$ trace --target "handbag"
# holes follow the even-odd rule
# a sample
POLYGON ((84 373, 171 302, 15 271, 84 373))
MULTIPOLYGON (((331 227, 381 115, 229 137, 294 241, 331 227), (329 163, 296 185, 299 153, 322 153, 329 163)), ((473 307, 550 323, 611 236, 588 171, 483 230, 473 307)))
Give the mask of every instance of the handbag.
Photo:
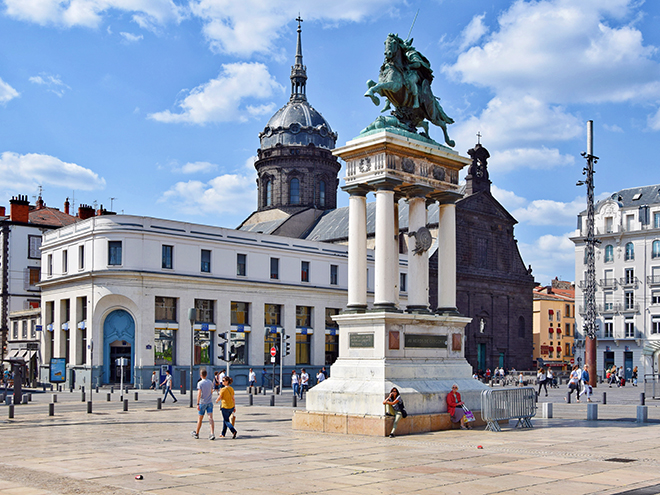
POLYGON ((466 420, 469 422, 472 422, 476 420, 476 419, 473 413, 469 410, 465 404, 464 404, 461 406, 464 411, 466 420))

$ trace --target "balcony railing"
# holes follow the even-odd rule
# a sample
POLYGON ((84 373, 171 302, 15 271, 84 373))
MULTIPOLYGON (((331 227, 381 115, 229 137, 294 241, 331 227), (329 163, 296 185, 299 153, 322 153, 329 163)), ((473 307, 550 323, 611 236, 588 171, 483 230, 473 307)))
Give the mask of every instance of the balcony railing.
POLYGON ((634 303, 632 304, 623 304, 621 308, 620 312, 625 313, 638 313, 640 309, 640 304, 638 303, 634 303))
POLYGON ((660 275, 649 275, 651 276, 647 276, 647 283, 650 285, 660 285, 660 275))
POLYGON ((600 279, 599 284, 603 289, 616 289, 617 284, 617 280, 614 278, 607 278, 603 279, 600 279))
POLYGON ((637 287, 639 281, 637 277, 627 278, 622 276, 619 280, 619 284, 623 287, 629 288, 633 287, 637 287))

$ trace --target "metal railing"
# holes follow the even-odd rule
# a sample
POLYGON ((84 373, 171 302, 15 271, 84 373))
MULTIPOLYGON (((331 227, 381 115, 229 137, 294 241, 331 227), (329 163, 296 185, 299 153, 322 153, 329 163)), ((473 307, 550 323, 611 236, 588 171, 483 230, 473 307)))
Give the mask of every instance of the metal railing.
POLYGON ((638 285, 639 281, 637 277, 636 276, 631 278, 621 277, 619 280, 619 285, 620 285, 625 288, 631 287, 635 287, 638 285))
POLYGON ((536 415, 536 390, 532 387, 522 387, 518 388, 490 389, 482 391, 481 398, 481 412, 483 420, 487 422, 486 430, 498 432, 502 429, 498 422, 514 419, 519 419, 515 427, 528 428, 532 428, 531 418, 536 415))
POLYGON ((660 285, 660 275, 651 275, 647 276, 647 283, 650 285, 660 285))
POLYGON ((603 289, 615 289, 617 285, 617 282, 615 278, 607 278, 603 279, 600 279, 599 284, 603 289))

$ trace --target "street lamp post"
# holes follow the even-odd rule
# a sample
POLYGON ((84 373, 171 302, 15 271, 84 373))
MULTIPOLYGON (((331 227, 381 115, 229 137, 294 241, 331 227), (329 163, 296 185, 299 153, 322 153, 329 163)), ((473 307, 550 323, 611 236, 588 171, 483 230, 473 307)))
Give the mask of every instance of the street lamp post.
POLYGON ((195 308, 190 308, 188 312, 188 318, 190 322, 191 332, 191 355, 189 375, 190 395, 189 407, 193 408, 193 384, 194 362, 194 323, 196 316, 196 312, 195 308))

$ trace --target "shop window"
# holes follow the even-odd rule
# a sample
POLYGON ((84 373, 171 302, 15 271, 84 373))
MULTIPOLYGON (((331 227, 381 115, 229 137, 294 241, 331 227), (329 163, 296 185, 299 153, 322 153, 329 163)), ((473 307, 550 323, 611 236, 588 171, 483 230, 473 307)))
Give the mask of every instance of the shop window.
POLYGON ((196 319, 195 322, 198 323, 215 323, 214 316, 214 300, 196 299, 195 300, 196 319))
POLYGON ((157 329, 155 331, 154 356, 154 365, 174 365, 175 334, 173 330, 157 329))
POLYGON ((160 322, 177 322, 177 299, 170 297, 163 297, 155 296, 155 321, 160 322))
POLYGON ((231 325, 242 325, 249 326, 249 308, 250 304, 246 302, 235 302, 231 301, 231 325))

